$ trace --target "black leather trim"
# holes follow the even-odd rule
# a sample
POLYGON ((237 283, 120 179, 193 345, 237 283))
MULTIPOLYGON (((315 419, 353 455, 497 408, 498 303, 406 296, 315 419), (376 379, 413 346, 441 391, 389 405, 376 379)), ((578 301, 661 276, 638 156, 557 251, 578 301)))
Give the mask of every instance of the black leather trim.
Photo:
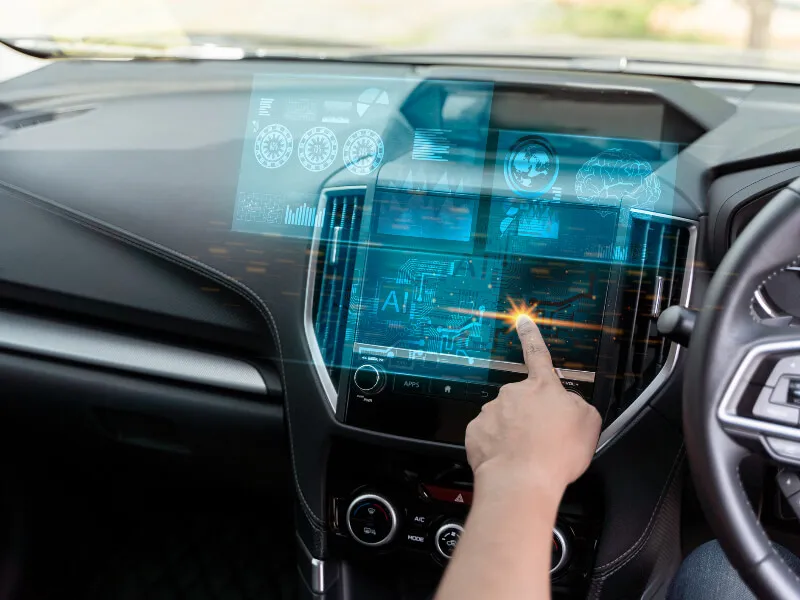
POLYGON ((608 564, 594 568, 588 598, 648 597, 663 596, 680 562, 680 513, 685 454, 682 446, 676 456, 671 470, 650 520, 642 534, 633 546, 608 564))
POLYGON ((772 272, 796 259, 800 248, 800 183, 796 180, 785 190, 781 192, 760 212, 728 251, 711 282, 691 342, 684 386, 683 419, 688 455, 698 494, 709 522, 731 562, 758 597, 767 599, 800 598, 800 580, 782 561, 769 542, 750 505, 740 480, 737 466, 749 452, 723 432, 717 417, 717 408, 728 383, 747 350, 759 339, 777 338, 780 332, 755 322, 750 312, 750 301, 755 290, 772 272))

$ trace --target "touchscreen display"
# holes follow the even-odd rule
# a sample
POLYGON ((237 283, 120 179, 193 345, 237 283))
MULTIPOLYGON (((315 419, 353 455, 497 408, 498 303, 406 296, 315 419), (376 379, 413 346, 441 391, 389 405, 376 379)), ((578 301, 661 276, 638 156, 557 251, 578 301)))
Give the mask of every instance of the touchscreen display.
POLYGON ((364 248, 363 271, 358 274, 358 304, 350 311, 353 336, 361 354, 365 348, 378 352, 391 352, 404 365, 409 359, 430 368, 449 369, 448 365, 515 369, 498 363, 522 363, 521 349, 513 328, 516 315, 523 311, 535 316, 549 344, 556 367, 591 371, 595 367, 611 264, 606 258, 612 253, 618 230, 618 209, 601 214, 591 208, 564 204, 534 207, 516 204, 517 211, 508 223, 496 219, 496 205, 508 209, 510 203, 492 201, 480 206, 477 200, 463 200, 455 215, 463 220, 453 229, 447 226, 453 215, 445 215, 445 206, 438 197, 416 196, 416 203, 430 208, 415 213, 415 220, 434 223, 423 247, 445 242, 447 252, 435 252, 390 247, 379 242, 417 229, 401 220, 401 233, 386 223, 394 224, 396 193, 376 195, 372 240, 381 246, 364 248), (438 214, 430 207, 442 207, 438 214), (383 217, 386 210, 392 217, 383 217))

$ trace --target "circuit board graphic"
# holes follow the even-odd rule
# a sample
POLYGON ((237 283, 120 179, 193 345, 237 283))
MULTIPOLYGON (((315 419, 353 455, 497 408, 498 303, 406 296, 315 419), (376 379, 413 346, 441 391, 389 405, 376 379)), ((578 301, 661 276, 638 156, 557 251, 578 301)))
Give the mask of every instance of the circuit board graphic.
POLYGON ((476 358, 490 358, 495 332, 494 318, 484 317, 483 312, 494 312, 503 278, 502 260, 458 255, 439 255, 382 249, 370 249, 359 294, 353 294, 355 305, 350 306, 350 314, 357 314, 357 341, 361 343, 476 358))
MULTIPOLYGON (((497 313, 504 313, 513 309, 512 303, 533 308, 533 313, 540 321, 539 325, 556 367, 583 370, 594 370, 602 331, 603 313, 610 272, 609 263, 568 261, 551 259, 516 257, 506 263, 503 290, 497 306, 497 313)), ((493 346, 493 359, 511 362, 522 362, 523 358, 518 336, 507 322, 497 321, 493 346)))
POLYGON ((523 362, 518 338, 508 319, 513 303, 536 307, 536 315, 544 319, 543 333, 550 347, 555 366, 579 369, 593 369, 599 342, 606 288, 608 284, 608 265, 538 258, 447 255, 371 248, 358 290, 354 290, 350 314, 358 316, 352 332, 357 342, 397 350, 460 356, 468 360, 487 359, 509 362, 523 362))

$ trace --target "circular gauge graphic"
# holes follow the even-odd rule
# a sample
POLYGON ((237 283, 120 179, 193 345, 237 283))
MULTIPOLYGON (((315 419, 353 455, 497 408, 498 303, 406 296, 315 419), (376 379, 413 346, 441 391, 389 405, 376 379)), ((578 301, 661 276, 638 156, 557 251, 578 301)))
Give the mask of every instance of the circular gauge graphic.
POLYGON ((383 141, 378 133, 370 129, 359 129, 348 137, 343 146, 343 157, 345 165, 352 173, 359 175, 367 175, 376 169, 382 162, 385 150, 383 141))
POLYGON ((261 130, 256 138, 254 150, 256 159, 264 167, 270 169, 282 167, 288 161, 291 156, 293 148, 293 138, 290 131, 282 125, 276 123, 268 126, 261 130))
POLYGON ((303 167, 312 172, 318 172, 327 169, 334 161, 338 151, 338 142, 334 133, 326 127, 314 127, 305 132, 298 143, 298 157, 303 167))
POLYGON ((504 173, 507 184, 512 191, 520 196, 528 198, 536 198, 547 192, 553 185, 557 179, 559 168, 559 158, 551 144, 546 140, 539 136, 532 135, 523 137, 516 141, 507 154, 504 163, 504 173))
POLYGON ((575 192, 578 199, 585 203, 597 206, 600 210, 604 206, 652 209, 661 196, 661 184, 650 163, 631 151, 619 148, 611 148, 600 153, 585 162, 576 175, 575 182, 575 192))

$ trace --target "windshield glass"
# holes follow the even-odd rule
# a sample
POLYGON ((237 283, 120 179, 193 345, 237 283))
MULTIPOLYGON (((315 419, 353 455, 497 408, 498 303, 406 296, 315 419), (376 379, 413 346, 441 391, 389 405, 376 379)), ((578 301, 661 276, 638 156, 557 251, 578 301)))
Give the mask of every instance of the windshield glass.
POLYGON ((0 37, 20 47, 63 54, 96 55, 108 54, 145 55, 176 48, 237 49, 247 52, 276 50, 308 53, 309 49, 367 47, 372 51, 397 51, 573 57, 606 57, 792 70, 800 69, 800 0, 459 0, 404 0, 392 3, 372 0, 306 0, 300 3, 284 0, 136 0, 128 3, 115 0, 28 0, 0 4, 0 37))

